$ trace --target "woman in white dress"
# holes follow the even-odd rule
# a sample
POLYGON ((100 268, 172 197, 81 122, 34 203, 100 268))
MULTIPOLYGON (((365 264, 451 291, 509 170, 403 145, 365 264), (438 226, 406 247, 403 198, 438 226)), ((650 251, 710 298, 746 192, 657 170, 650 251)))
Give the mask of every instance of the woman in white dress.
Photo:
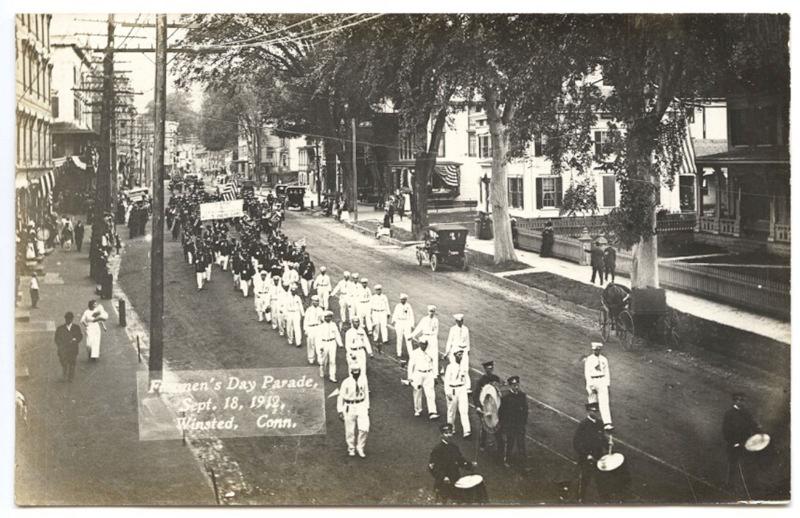
POLYGON ((98 304, 95 300, 90 300, 88 304, 88 308, 83 314, 80 321, 85 330, 87 351, 91 360, 96 360, 99 356, 101 337, 101 331, 105 329, 104 321, 108 319, 108 315, 103 306, 98 304))

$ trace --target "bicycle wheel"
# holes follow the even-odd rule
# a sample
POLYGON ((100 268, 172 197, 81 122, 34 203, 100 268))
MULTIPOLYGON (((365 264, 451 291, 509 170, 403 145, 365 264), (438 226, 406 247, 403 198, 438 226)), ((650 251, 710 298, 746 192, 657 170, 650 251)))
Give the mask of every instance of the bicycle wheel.
POLYGON ((599 325, 602 338, 604 342, 608 341, 610 334, 610 326, 608 320, 608 316, 606 310, 601 310, 599 318, 599 325))
POLYGON ((635 330, 632 315, 627 311, 622 311, 617 319, 617 334, 625 350, 629 350, 633 348, 635 341, 635 330))

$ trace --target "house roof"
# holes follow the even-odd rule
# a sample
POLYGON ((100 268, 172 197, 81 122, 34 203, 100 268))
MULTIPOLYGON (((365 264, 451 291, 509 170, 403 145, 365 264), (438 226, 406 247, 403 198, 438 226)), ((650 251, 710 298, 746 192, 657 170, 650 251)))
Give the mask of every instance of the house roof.
POLYGON ((724 152, 703 156, 696 157, 696 163, 701 166, 721 166, 741 164, 784 164, 788 165, 790 161, 788 148, 784 146, 778 146, 776 147, 749 147, 735 148, 724 152))

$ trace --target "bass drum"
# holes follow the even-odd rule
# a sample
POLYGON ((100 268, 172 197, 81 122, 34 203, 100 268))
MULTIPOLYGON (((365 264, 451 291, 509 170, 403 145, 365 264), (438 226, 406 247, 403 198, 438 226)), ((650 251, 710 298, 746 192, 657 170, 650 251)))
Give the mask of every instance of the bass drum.
POLYGON ((499 410, 501 403, 501 394, 496 385, 490 382, 483 387, 479 396, 483 409, 481 416, 482 422, 487 432, 492 433, 496 433, 499 427, 499 410))
POLYGON ((462 476, 455 483, 453 487, 453 499, 456 503, 465 504, 483 504, 488 503, 488 497, 484 480, 482 476, 477 474, 462 476))

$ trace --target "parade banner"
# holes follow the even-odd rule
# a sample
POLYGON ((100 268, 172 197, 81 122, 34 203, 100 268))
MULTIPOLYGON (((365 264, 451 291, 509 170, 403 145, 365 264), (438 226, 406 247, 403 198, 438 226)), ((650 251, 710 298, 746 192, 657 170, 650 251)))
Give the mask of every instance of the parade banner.
POLYGON ((326 433, 324 384, 319 383, 316 368, 312 367, 216 370, 208 371, 164 371, 162 379, 151 379, 148 371, 137 371, 139 437, 141 441, 191 438, 225 438, 263 436, 300 436, 326 433))
POLYGON ((243 204, 243 199, 235 199, 231 200, 218 202, 204 203, 200 204, 200 212, 201 220, 225 219, 230 218, 240 217, 244 215, 243 204))

